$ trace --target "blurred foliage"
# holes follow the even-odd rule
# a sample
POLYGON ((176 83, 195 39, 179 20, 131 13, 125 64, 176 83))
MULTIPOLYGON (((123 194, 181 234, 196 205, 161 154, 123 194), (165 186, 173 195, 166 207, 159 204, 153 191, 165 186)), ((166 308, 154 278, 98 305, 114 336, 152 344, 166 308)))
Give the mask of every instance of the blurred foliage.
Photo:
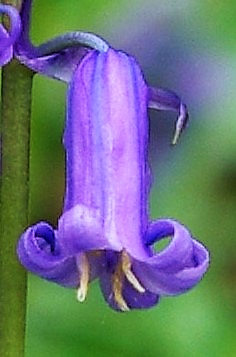
MULTIPOLYGON (((31 276, 29 280, 27 343, 26 357, 109 356, 155 357, 224 356, 232 357, 236 355, 235 335, 236 267, 235 257, 236 207, 236 127, 235 86, 236 80, 235 1, 189 0, 173 1, 155 0, 141 1, 77 0, 51 2, 44 0, 35 0, 32 35, 35 42, 40 42, 65 31, 78 29, 94 31, 106 38, 115 46, 135 55, 141 64, 147 79, 153 84, 169 87, 182 94, 190 109, 192 121, 175 148, 170 147, 174 114, 151 113, 151 149, 150 156, 154 177, 154 184, 151 197, 151 212, 153 217, 173 217, 190 227, 194 236, 198 237, 211 251, 211 267, 201 283, 191 292, 181 297, 163 299, 160 305, 148 311, 139 311, 123 314, 113 312, 106 306, 96 283, 92 284, 85 304, 76 303, 75 291, 64 289, 31 276)), ((64 153, 61 143, 64 121, 66 85, 37 76, 34 85, 34 95, 32 129, 31 174, 31 223, 45 219, 55 225, 62 209, 64 185, 64 153)))

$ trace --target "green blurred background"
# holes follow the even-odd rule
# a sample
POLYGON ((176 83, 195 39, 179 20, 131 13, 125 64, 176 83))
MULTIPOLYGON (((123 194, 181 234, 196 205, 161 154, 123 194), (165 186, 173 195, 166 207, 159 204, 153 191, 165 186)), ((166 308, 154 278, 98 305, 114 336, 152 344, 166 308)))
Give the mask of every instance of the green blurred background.
MULTIPOLYGON (((96 283, 91 284, 86 302, 82 304, 77 303, 75 292, 43 281, 36 277, 29 276, 28 322, 27 329, 27 357, 108 356, 152 357, 223 356, 231 357, 236 356, 235 310, 236 300, 236 264, 235 260, 236 202, 236 108, 235 94, 236 74, 236 2, 232 0, 183 0, 175 1, 153 0, 82 0, 58 1, 35 0, 32 25, 32 38, 36 44, 60 33, 78 29, 96 32, 108 40, 115 48, 124 50, 137 58, 149 83, 174 90, 182 96, 189 107, 191 119, 188 129, 181 138, 179 144, 174 148, 170 146, 175 117, 173 113, 151 112, 151 132, 150 155, 155 183, 151 195, 151 217, 174 217, 190 227, 192 233, 208 247, 211 253, 211 266, 203 280, 194 290, 183 296, 163 299, 159 306, 147 311, 135 311, 124 314, 114 312, 106 306, 96 283)), ((34 85, 32 132, 30 217, 31 224, 44 219, 55 225, 62 209, 64 185, 64 153, 61 143, 64 121, 66 88, 64 84, 37 75, 34 85)))

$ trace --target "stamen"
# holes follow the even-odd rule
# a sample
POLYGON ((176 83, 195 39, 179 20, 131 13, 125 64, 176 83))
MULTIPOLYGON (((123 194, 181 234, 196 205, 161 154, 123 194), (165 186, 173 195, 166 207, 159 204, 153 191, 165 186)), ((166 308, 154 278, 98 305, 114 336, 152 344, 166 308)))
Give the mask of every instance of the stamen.
POLYGON ((83 302, 85 299, 87 294, 88 288, 89 278, 90 268, 88 259, 85 253, 81 253, 79 259, 78 263, 77 263, 80 274, 80 284, 77 290, 77 298, 79 302, 83 302))
POLYGON ((121 253, 121 257, 117 265, 114 273, 112 279, 112 291, 114 295, 114 299, 118 306, 122 311, 129 311, 129 308, 124 298, 123 297, 123 291, 122 293, 123 288, 124 278, 126 277, 127 279, 133 287, 135 289, 140 293, 144 293, 145 289, 140 283, 136 277, 131 270, 131 260, 128 254, 124 249, 121 253))
POLYGON ((122 292, 124 275, 123 273, 122 264, 123 263, 119 262, 116 267, 115 271, 112 278, 112 290, 114 295, 114 299, 120 309, 125 312, 125 311, 129 311, 129 308, 123 297, 122 292))
POLYGON ((140 283, 136 277, 131 270, 131 262, 130 258, 128 254, 124 249, 121 254, 121 258, 122 270, 127 279, 131 284, 138 292, 143 293, 145 292, 145 289, 140 283))

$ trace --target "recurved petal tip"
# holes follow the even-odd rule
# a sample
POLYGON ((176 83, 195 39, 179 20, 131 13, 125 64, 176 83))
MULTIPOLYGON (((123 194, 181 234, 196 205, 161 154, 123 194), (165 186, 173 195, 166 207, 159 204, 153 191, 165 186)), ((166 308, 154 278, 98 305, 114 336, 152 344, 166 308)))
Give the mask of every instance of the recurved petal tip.
POLYGON ((77 286, 79 279, 78 269, 77 268, 75 259, 72 257, 65 257, 62 253, 57 241, 56 233, 50 225, 45 222, 41 222, 28 228, 22 235, 18 243, 17 250, 18 257, 22 265, 31 272, 43 278, 57 283, 64 286, 73 287, 77 286))
POLYGON ((149 258, 142 262, 134 261, 134 272, 139 278, 142 284, 151 292, 162 295, 175 295, 183 293, 192 288, 200 281, 207 270, 209 265, 209 254, 206 248, 192 237, 189 231, 182 225, 176 221, 170 219, 153 222, 152 226, 150 239, 146 237, 146 242, 148 245, 154 243, 154 230, 156 229, 157 240, 161 239, 170 235, 173 236, 168 246, 160 252, 155 254, 149 258))

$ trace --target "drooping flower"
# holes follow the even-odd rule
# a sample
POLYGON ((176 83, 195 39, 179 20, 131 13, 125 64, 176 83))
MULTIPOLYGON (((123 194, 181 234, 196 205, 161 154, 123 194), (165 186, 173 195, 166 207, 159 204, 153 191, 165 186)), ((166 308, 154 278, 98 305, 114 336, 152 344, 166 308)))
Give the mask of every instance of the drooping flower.
MULTIPOLYGON (((36 72, 68 82, 67 113, 64 141, 66 153, 66 188, 63 213, 59 220, 57 230, 46 222, 40 222, 28 228, 21 236, 17 249, 20 261, 28 270, 46 279, 68 287, 76 288, 79 301, 85 300, 89 282, 95 278, 99 279, 102 291, 106 300, 111 307, 120 311, 138 308, 148 308, 158 303, 160 296, 180 294, 190 289, 200 280, 207 269, 209 261, 208 253, 204 246, 191 237, 190 232, 178 222, 169 218, 151 221, 148 212, 148 199, 151 182, 151 175, 148 163, 149 123, 148 116, 148 107, 164 110, 175 110, 178 114, 174 143, 185 126, 188 116, 186 107, 177 95, 169 91, 148 87, 141 71, 135 59, 125 53, 112 49, 105 41, 90 33, 76 32, 60 36, 37 47, 32 45, 28 37, 31 0, 24 0, 22 6, 18 23, 21 28, 19 36, 12 37, 1 28, 5 38, 11 37, 11 49, 17 59, 36 72), (156 253, 152 247, 153 243, 170 236, 171 240, 169 244, 163 251, 156 253)), ((5 55, 4 65, 12 56, 12 52, 5 55)), ((13 27, 15 17, 9 12, 13 27)))
POLYGON ((134 59, 122 52, 110 48, 104 52, 92 51, 86 55, 73 74, 68 93, 66 126, 64 136, 67 172, 64 211, 58 222, 58 229, 54 230, 48 223, 41 222, 27 229, 20 239, 18 250, 19 258, 26 268, 46 279, 56 282, 62 285, 78 288, 78 299, 82 301, 86 295, 89 281, 98 277, 106 300, 114 309, 125 311, 134 308, 145 308, 155 305, 161 295, 174 295, 182 293, 193 287, 202 277, 208 266, 208 252, 202 245, 193 239, 187 229, 175 220, 163 219, 150 222, 148 215, 148 198, 151 180, 147 157, 149 134, 147 109, 149 105, 162 109, 178 110, 179 115, 176 128, 175 140, 185 124, 187 117, 187 109, 177 96, 171 92, 150 88, 146 84, 139 67, 134 59), (156 254, 151 247, 153 243, 168 236, 173 236, 168 248, 156 254))

